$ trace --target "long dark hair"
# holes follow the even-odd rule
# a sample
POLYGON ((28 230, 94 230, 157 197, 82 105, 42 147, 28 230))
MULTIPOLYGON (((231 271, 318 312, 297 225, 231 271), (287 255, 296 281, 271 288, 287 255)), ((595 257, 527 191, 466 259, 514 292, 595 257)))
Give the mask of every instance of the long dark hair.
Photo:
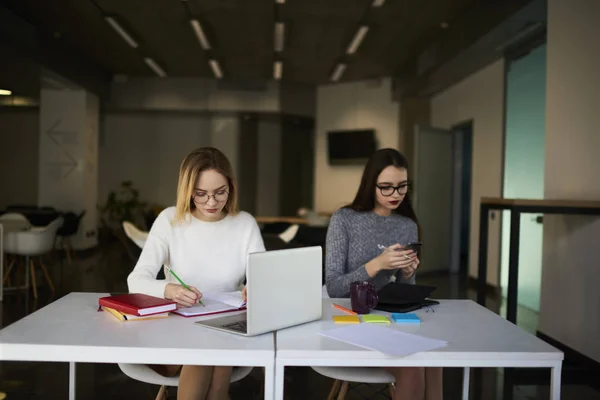
MULTIPOLYGON (((376 201, 375 190, 378 176, 386 167, 391 166, 408 169, 408 163, 406 157, 396 150, 391 148, 385 148, 377 151, 372 155, 365 166, 357 193, 352 203, 346 207, 359 212, 365 212, 372 211, 375 207, 376 201)), ((419 238, 420 236, 420 227, 415 213, 412 206, 409 186, 409 190, 400 204, 393 212, 407 217, 414 221, 417 225, 419 230, 419 238)))

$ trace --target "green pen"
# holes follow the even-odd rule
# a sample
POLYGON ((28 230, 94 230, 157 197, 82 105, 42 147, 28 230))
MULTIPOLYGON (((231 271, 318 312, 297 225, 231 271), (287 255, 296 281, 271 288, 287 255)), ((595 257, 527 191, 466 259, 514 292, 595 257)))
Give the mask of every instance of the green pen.
MULTIPOLYGON (((191 291, 190 289, 178 276, 170 267, 165 265, 165 266, 170 273, 175 277, 184 288, 190 291, 191 291)), ((199 304, 203 306, 205 306, 201 300, 199 300, 199 304)))

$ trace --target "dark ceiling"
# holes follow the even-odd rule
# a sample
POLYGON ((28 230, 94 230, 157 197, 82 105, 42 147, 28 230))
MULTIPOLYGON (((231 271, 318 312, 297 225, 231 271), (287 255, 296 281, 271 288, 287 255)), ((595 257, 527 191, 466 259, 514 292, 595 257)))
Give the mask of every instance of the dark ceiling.
POLYGON ((273 61, 280 59, 283 63, 283 81, 318 84, 328 82, 337 63, 343 61, 349 64, 341 81, 390 76, 431 41, 459 27, 453 25, 453 21, 471 8, 494 0, 387 0, 382 7, 372 7, 373 0, 288 0, 278 5, 275 0, 116 0, 54 0, 50 1, 28 0, 2 0, 9 9, 55 40, 60 41, 84 57, 94 62, 110 73, 137 76, 154 74, 143 61, 144 57, 151 57, 171 76, 213 76, 208 64, 209 57, 218 59, 226 78, 238 80, 260 80, 273 78, 273 61), (130 47, 103 18, 112 14, 141 45, 136 49, 130 47), (344 53, 360 25, 367 25, 371 28, 355 55, 349 56, 344 53), (208 52, 202 49, 189 23, 192 17, 200 21, 212 47, 208 52), (286 26, 284 51, 278 54, 273 49, 275 21, 283 21, 286 26))

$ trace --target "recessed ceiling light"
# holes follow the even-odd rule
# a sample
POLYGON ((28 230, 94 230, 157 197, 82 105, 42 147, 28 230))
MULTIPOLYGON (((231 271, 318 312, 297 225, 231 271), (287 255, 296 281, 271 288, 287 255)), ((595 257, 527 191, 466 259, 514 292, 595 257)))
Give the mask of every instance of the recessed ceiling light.
POLYGON ((449 23, 445 22, 441 22, 440 26, 442 29, 446 29, 449 28, 449 23))
POLYGON ((282 52, 284 48, 285 26, 286 25, 282 22, 276 22, 275 24, 274 39, 274 50, 277 52, 282 52))
POLYGON ((114 18, 110 16, 106 16, 105 19, 113 28, 131 47, 135 48, 139 47, 137 42, 114 18))
POLYGON ((344 72, 346 68, 346 64, 341 63, 337 65, 331 77, 332 82, 336 82, 340 79, 344 72))
POLYGON ((194 20, 190 20, 190 23, 195 33, 197 38, 201 45, 204 50, 208 50, 211 48, 207 38, 198 20, 192 19, 194 20))
POLYGON ((283 66, 281 61, 275 61, 274 64, 274 69, 273 73, 274 75, 274 79, 279 80, 281 79, 282 75, 282 70, 283 66))
POLYGON ((278 4, 284 4, 285 2, 285 0, 276 0, 275 2, 278 4))
POLYGON ((369 30, 369 26, 361 26, 356 33, 352 41, 348 47, 347 50, 347 54, 353 54, 355 53, 365 37, 369 30))
POLYGON ((4 96, 8 96, 12 95, 12 91, 3 89, 0 89, 0 95, 4 96))
POLYGON ((146 57, 144 60, 147 65, 159 76, 162 77, 166 77, 167 75, 165 72, 152 58, 146 57))
POLYGON ((372 4, 372 7, 380 7, 384 5, 385 1, 386 0, 374 0, 372 4))
POLYGON ((223 76, 220 66, 217 60, 211 59, 210 61, 209 59, 209 64, 213 72, 213 73, 217 79, 221 79, 223 76))

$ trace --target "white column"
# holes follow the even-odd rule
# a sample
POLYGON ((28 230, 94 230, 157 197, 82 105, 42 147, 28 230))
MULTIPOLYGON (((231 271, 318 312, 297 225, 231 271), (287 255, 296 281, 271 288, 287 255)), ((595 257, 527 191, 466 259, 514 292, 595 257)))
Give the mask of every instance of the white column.
MULTIPOLYGON (((544 193, 546 199, 600 200, 600 178, 598 180, 600 139, 599 131, 600 119, 598 100, 600 54, 598 40, 600 36, 600 2, 592 0, 548 0, 548 6, 545 175, 544 193)), ((599 257, 600 218, 589 216, 571 216, 545 215, 543 223, 544 234, 543 241, 542 283, 540 305, 539 331, 600 363, 600 314, 597 309, 600 299, 597 284, 600 280, 599 257)))
POLYGON ((96 232, 97 228, 97 182, 99 102, 95 96, 83 90, 51 90, 43 89, 41 93, 39 158, 38 201, 39 206, 51 206, 62 212, 72 211, 77 214, 85 210, 86 214, 80 225, 77 235, 70 239, 75 250, 92 247, 97 244, 96 232))

